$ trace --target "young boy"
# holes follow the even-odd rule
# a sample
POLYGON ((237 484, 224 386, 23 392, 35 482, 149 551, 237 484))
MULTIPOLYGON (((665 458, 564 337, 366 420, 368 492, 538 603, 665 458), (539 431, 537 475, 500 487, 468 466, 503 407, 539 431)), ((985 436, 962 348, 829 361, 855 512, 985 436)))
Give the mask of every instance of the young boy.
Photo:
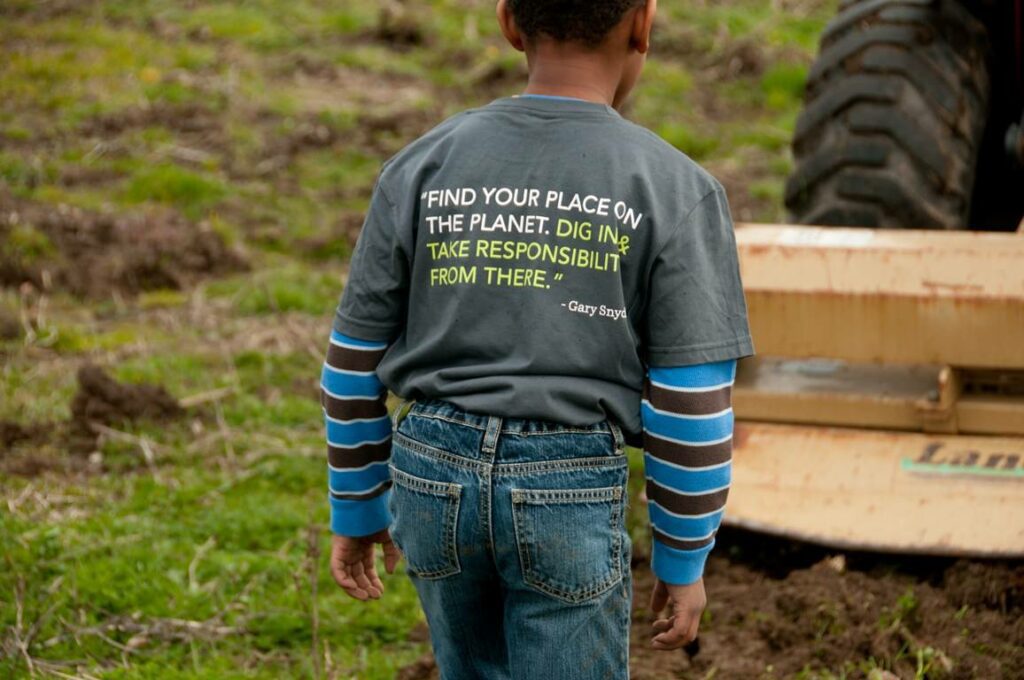
POLYGON ((627 466, 624 445, 643 446, 655 585, 649 606, 658 614, 670 603, 670 614, 653 622, 653 648, 677 650, 695 639, 706 599, 701 575, 722 516, 730 482, 733 420, 730 393, 737 359, 753 353, 725 190, 712 176, 656 135, 623 119, 617 111, 634 86, 648 51, 656 0, 498 0, 497 16, 508 43, 526 54, 530 76, 525 92, 452 117, 386 161, 378 178, 336 314, 322 379, 329 457, 333 576, 350 595, 364 601, 382 596, 373 545, 381 542, 388 574, 403 556, 426 615, 441 678, 627 679, 632 590, 630 538, 625 528, 627 466), (388 389, 414 404, 389 418, 385 403, 388 389))

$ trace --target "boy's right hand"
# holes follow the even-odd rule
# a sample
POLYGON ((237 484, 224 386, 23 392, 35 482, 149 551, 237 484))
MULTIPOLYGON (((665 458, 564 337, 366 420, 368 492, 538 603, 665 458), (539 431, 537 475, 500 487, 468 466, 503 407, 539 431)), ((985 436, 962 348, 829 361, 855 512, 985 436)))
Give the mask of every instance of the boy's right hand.
POLYGON ((382 544, 387 574, 392 574, 399 560, 402 556, 400 550, 392 540, 388 528, 375 533, 361 537, 351 537, 333 534, 330 567, 333 578, 350 596, 360 600, 379 599, 384 591, 383 584, 377 572, 375 562, 375 544, 382 544))
POLYGON ((691 584, 683 585, 666 584, 655 576, 655 585, 651 595, 650 606, 654 614, 660 614, 667 604, 671 604, 669 617, 656 619, 652 625, 656 634, 652 639, 652 645, 655 649, 670 650, 682 648, 697 637, 700 620, 707 603, 706 595, 702 578, 691 584))

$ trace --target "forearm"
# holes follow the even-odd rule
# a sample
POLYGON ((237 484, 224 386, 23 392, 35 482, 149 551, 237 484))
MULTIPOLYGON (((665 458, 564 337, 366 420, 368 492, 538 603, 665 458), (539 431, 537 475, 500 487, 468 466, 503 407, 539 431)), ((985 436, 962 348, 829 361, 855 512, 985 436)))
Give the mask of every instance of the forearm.
POLYGON ((737 361, 730 361, 679 367, 651 367, 645 377, 641 413, 643 424, 644 458, 649 517, 652 525, 652 569, 659 579, 670 584, 691 584, 702 576, 706 559, 715 542, 715 536, 720 525, 731 481, 733 418, 731 394, 737 361))
POLYGON ((375 370, 387 347, 386 343, 361 340, 332 330, 326 359, 321 374, 321 401, 325 419, 328 454, 328 470, 332 533, 348 536, 362 536, 374 533, 390 526, 391 518, 387 506, 387 494, 391 485, 388 463, 390 455, 392 427, 386 405, 387 391, 377 376, 375 370))

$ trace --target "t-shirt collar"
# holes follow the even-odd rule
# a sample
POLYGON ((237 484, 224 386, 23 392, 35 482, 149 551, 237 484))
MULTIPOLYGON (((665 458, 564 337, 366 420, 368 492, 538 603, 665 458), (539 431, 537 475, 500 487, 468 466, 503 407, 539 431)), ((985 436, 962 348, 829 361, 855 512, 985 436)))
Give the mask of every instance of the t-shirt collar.
POLYGON ((505 108, 517 108, 557 114, 562 113, 587 113, 605 115, 609 114, 618 117, 622 117, 611 105, 576 98, 547 95, 513 95, 494 100, 490 105, 505 108))

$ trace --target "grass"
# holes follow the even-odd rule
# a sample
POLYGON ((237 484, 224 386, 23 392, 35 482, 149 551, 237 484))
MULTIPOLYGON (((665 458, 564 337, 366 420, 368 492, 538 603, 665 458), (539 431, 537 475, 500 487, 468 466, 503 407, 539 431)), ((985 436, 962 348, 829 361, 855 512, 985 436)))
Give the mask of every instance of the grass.
MULTIPOLYGON (((19 331, 0 342, 0 420, 62 432, 70 415, 76 371, 86 360, 103 364, 119 381, 159 383, 178 398, 218 394, 178 421, 121 423, 88 458, 71 456, 56 433, 42 444, 17 445, 0 459, 43 460, 44 474, 0 474, 0 677, 205 678, 388 678, 427 650, 416 593, 402 573, 383 576, 387 593, 379 602, 361 603, 345 596, 329 577, 322 417, 315 384, 353 235, 382 161, 435 121, 521 88, 522 58, 503 44, 488 4, 432 0, 397 18, 418 27, 412 44, 394 45, 380 38, 377 4, 270 0, 182 3, 177 0, 119 0, 46 4, 11 0, 0 23, 0 100, 0 194, 58 211, 62 203, 125 214, 160 206, 201 222, 250 255, 252 272, 203 282, 192 290, 158 289, 94 300, 71 299, 57 290, 0 289, 0 322, 10 317, 19 331), (397 122, 372 130, 364 124, 370 114, 397 122)), ((818 32, 834 11, 835 2, 813 3, 788 13, 771 0, 663 4, 655 50, 626 115, 658 132, 724 180, 736 219, 784 220, 780 194, 791 163, 788 144, 818 32)), ((61 254, 38 225, 0 223, 0 257, 44 265, 61 254)), ((629 520, 637 552, 648 551, 645 508, 633 501, 629 520)), ((632 498, 643 486, 641 452, 630 449, 632 498)))

